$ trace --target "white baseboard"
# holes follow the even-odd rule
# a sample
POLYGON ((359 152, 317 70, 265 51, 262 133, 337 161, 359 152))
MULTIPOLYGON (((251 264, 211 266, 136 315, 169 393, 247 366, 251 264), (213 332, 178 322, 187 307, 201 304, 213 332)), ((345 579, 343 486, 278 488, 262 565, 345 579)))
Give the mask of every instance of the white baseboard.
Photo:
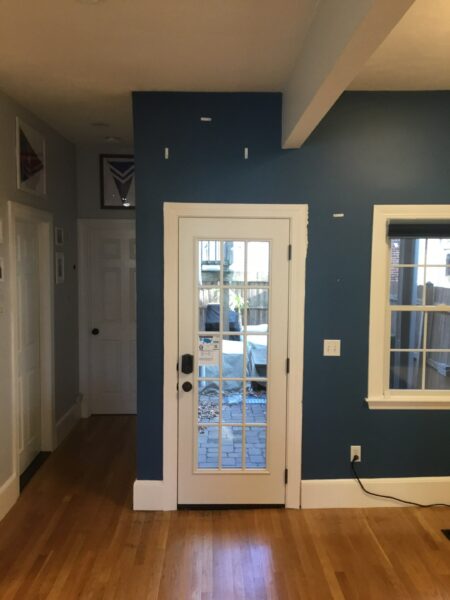
MULTIPOLYGON (((379 498, 368 495, 363 492, 356 481, 348 479, 340 480, 303 480, 301 484, 301 508, 354 508, 377 507, 399 507, 407 505, 396 501, 379 498)), ((397 478, 361 479, 364 486, 369 490, 379 494, 389 495, 424 504, 442 503, 450 504, 450 477, 414 477, 412 478, 397 478)))
POLYGON ((153 480, 135 480, 133 488, 133 509, 136 511, 163 511, 176 510, 178 505, 168 498, 169 492, 167 484, 165 485, 163 481, 153 480))
POLYGON ((56 446, 59 446, 60 444, 67 436, 72 430, 81 418, 81 413, 82 395, 79 395, 75 402, 72 406, 63 416, 56 424, 56 446))
POLYGON ((90 417, 92 413, 91 412, 87 396, 83 394, 80 394, 81 400, 81 417, 82 419, 86 419, 90 417))
POLYGON ((19 497, 19 478, 13 475, 0 487, 0 520, 2 520, 7 513, 12 507, 15 503, 19 497))

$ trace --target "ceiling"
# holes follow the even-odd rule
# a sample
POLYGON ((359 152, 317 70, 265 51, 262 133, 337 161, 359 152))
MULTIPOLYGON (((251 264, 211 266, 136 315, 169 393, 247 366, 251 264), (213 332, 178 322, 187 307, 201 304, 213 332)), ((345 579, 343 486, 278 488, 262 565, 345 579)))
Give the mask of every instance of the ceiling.
POLYGON ((450 0, 417 0, 390 34, 374 53, 360 73, 352 83, 350 90, 450 90, 450 0))
POLYGON ((131 138, 132 124, 130 90, 205 91, 275 91, 281 89, 293 67, 313 15, 318 0, 103 0, 97 4, 83 4, 76 0, 0 0, 2 14, 0 24, 0 88, 49 123, 71 140, 78 142, 92 142, 101 140, 107 135, 117 136, 128 142, 131 138), (94 122, 110 123, 110 128, 91 127, 94 122))
MULTIPOLYGON (((78 143, 100 143, 108 136, 116 136, 126 143, 132 140, 131 90, 238 91, 280 91, 291 74, 320 0, 101 0, 94 5, 75 0, 0 0, 2 15, 0 23, 0 89, 37 114, 69 139, 78 143)), ((351 89, 379 90, 394 89, 450 89, 450 0, 416 0, 414 5, 375 53, 351 85, 351 89)))

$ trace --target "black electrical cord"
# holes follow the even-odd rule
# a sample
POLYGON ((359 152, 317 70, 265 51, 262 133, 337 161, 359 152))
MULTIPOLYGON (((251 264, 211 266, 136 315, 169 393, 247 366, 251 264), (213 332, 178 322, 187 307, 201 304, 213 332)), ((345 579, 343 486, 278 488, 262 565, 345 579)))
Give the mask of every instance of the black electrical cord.
POLYGON ((360 479, 355 468, 355 463, 358 459, 358 456, 354 456, 351 462, 351 468, 353 472, 354 477, 363 491, 367 494, 373 496, 388 499, 415 506, 423 508, 442 507, 446 507, 450 508, 449 504, 442 503, 424 504, 408 500, 406 500, 392 496, 375 493, 370 491, 365 488, 360 479))

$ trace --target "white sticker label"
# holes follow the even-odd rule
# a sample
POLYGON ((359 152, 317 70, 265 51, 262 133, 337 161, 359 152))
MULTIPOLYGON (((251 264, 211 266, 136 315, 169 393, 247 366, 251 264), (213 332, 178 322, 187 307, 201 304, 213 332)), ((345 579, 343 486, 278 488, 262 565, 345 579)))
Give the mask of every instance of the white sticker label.
POLYGON ((202 337, 199 342, 198 355, 198 362, 199 366, 218 365, 219 363, 219 356, 220 340, 219 336, 212 336, 210 337, 202 337))

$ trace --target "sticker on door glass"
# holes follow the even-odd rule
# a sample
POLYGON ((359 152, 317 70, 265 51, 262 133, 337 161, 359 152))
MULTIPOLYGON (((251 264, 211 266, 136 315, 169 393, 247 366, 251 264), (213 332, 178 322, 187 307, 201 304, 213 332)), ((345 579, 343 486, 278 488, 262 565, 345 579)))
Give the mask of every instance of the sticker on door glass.
POLYGON ((219 336, 213 335, 215 336, 201 337, 199 341, 198 354, 198 362, 199 366, 215 365, 219 365, 219 356, 220 340, 219 336))

